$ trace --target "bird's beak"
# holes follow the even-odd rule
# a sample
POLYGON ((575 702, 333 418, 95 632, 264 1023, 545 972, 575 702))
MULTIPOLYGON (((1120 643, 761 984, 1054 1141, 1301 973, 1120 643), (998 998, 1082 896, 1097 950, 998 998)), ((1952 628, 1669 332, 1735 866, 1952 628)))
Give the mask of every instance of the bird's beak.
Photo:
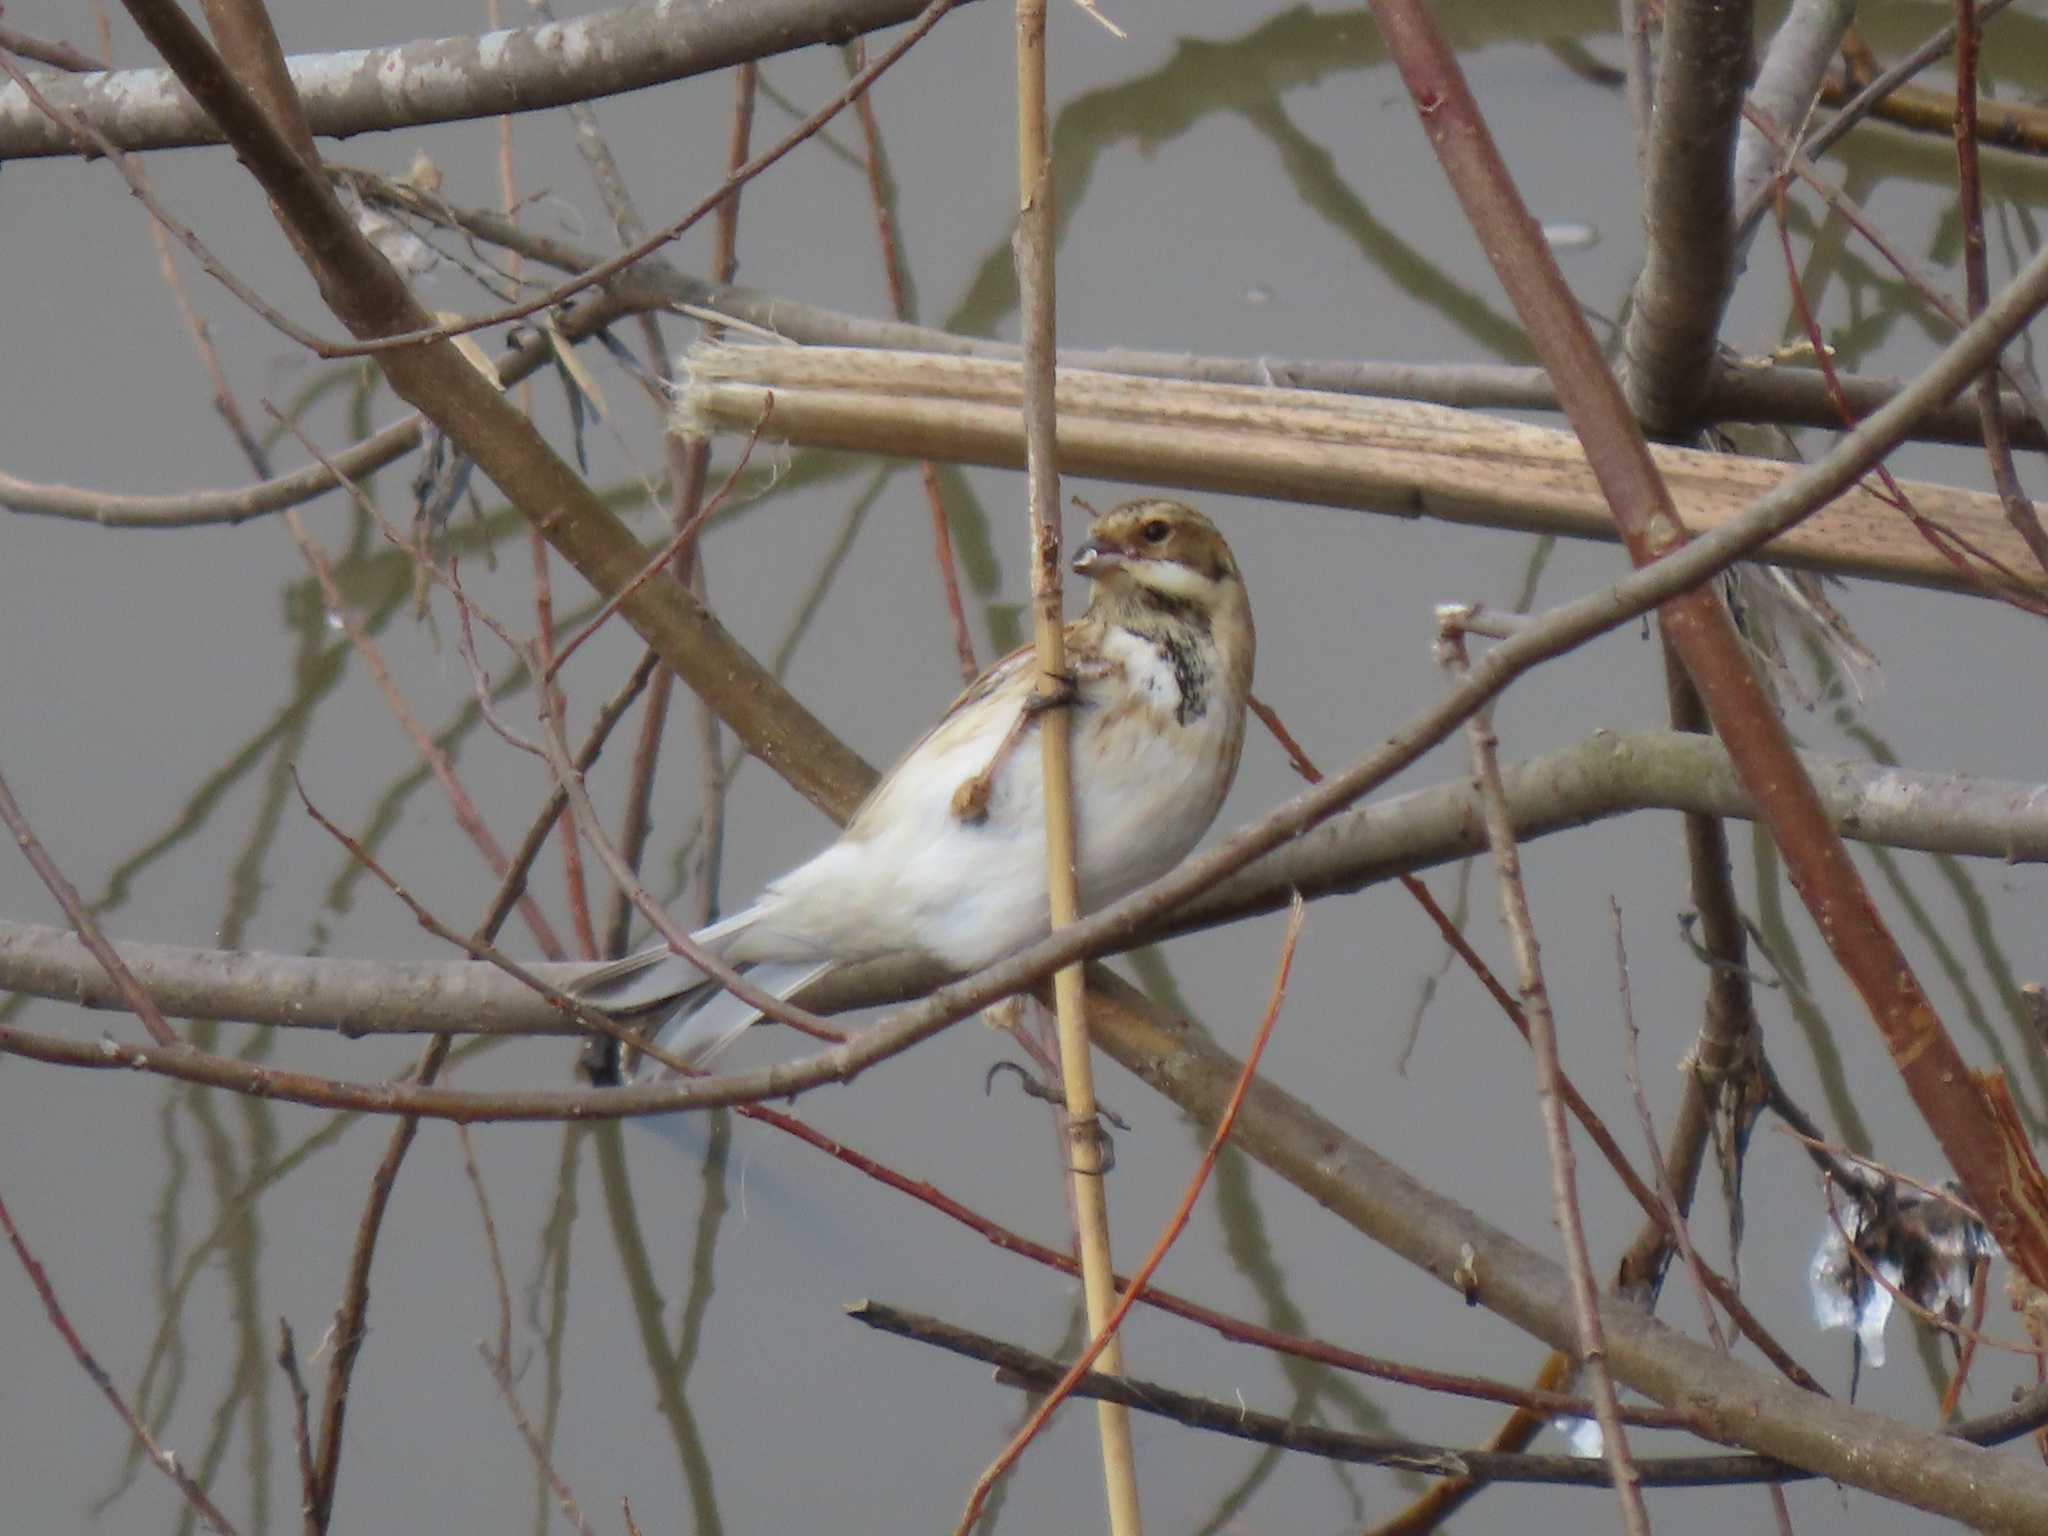
POLYGON ((1072 570, 1077 574, 1091 577, 1119 567, 1124 563, 1122 554, 1113 548, 1091 541, 1082 546, 1076 553, 1072 562, 1072 570))

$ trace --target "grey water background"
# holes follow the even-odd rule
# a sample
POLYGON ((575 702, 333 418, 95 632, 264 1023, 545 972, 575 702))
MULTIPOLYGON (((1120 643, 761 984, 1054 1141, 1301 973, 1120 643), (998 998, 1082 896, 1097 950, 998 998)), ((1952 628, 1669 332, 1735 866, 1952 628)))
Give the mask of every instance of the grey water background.
MULTIPOLYGON (((768 1130, 722 1123, 698 1133, 711 1156, 635 1130, 481 1126, 473 1138, 506 1258, 521 1397, 598 1530, 617 1530, 622 1496, 647 1531, 945 1527, 1021 1409, 980 1367, 867 1333, 839 1308, 870 1295, 1053 1351, 1075 1342, 1076 1289, 768 1130)), ((50 848, 121 938, 378 958, 439 951, 297 808, 286 770, 440 914, 466 928, 492 886, 273 519, 188 533, 115 532, 10 516, 0 532, 0 765, 50 848)), ((1440 178, 1364 11, 1117 5, 1121 44, 1069 7, 1051 18, 1061 196, 1060 327, 1065 341, 1254 355, 1522 362, 1529 350, 1440 178)), ((280 1315, 312 1355, 328 1323, 386 1125, 180 1087, 0 1061, 0 1189, 88 1343, 245 1532, 297 1528, 289 1401, 271 1358, 280 1315)), ((107 167, 48 162, 0 169, 0 460, 15 475, 145 493, 245 480, 160 277, 141 213, 107 167)), ((1528 1058, 1398 890, 1316 905, 1266 1071, 1446 1194, 1549 1251, 1555 1243, 1528 1058), (1430 993, 1405 1075, 1403 1039, 1430 993)), ((1441 691, 1428 631, 1437 601, 1558 601, 1614 578, 1617 550, 1212 496, 1247 570, 1261 631, 1259 690, 1327 768, 1364 749, 1441 691)), ((374 1270, 370 1327, 352 1394, 334 1529, 547 1529, 558 1520, 473 1347, 498 1326, 479 1219, 452 1129, 428 1124, 401 1177, 374 1270)), ((778 651, 828 559, 831 581, 788 658, 789 685, 870 760, 887 762, 957 685, 915 472, 788 453, 779 483, 706 537, 713 602, 758 655, 778 651)), ((1541 1349, 1336 1224, 1290 1187, 1227 1156, 1159 1282, 1254 1320, 1433 1365, 1525 1380, 1541 1349)), ((876 91, 921 319, 1013 335, 1011 36, 1006 12, 976 5, 947 20, 876 91)), ((1676 927, 1686 900, 1676 822, 1643 816, 1530 847, 1525 855, 1569 1069, 1633 1150, 1605 900, 1623 903, 1652 1107, 1670 1110, 1702 983, 1676 927)), ((1868 699, 1831 692, 1793 722, 1812 748, 2020 780, 2041 775, 2039 626, 1990 602, 1859 583, 1841 601, 1886 672, 1868 699)), ((1633 156, 1621 95, 1570 68, 1575 51, 1618 62, 1610 4, 1440 7, 1534 212, 1599 233, 1562 257, 1581 300, 1611 316, 1639 261, 1633 156)), ((1056 1135, 1043 1107, 980 1086, 1004 1043, 975 1022, 795 1112, 1001 1222, 1056 1243, 1066 1230, 1056 1135)), ((0 1265, 0 1472, 12 1530, 156 1532, 191 1524, 63 1349, 12 1260, 0 1265)), ((2048 1073, 2016 1024, 2013 982, 2042 975, 2037 871, 1857 855, 1971 1059, 2008 1064, 2030 1125, 2042 1128, 2048 1073)), ((1836 1133, 1923 1177, 1944 1171, 1874 1038, 1771 866, 1737 828, 1738 884, 1751 911, 1783 919, 1808 971, 1810 1006, 1758 994, 1776 1068, 1836 1133)), ((544 793, 538 768, 478 724, 447 611, 415 624, 407 568, 333 495, 307 509, 352 602, 502 840, 516 838, 544 793)), ((1418 1483, 1217 1441, 1137 1420, 1146 1513, 1155 1530, 1345 1530, 1391 1514, 1418 1483)), ((740 280, 819 304, 887 311, 851 118, 746 191, 740 280)), ((1337 1426, 1473 1444, 1502 1412, 1281 1363, 1143 1312, 1128 1331, 1130 1368, 1188 1390, 1337 1426)), ((1805 1158, 1765 1130, 1750 1159, 1745 1294, 1831 1391, 1847 1390, 1847 1340, 1812 1328, 1804 1274, 1824 1218, 1805 1158)), ((1663 719, 1656 648, 1632 628, 1526 681, 1499 711, 1511 757, 1663 719)), ((672 218, 720 177, 730 86, 707 78, 597 105, 648 219, 672 218)), ((1846 366, 1907 372, 1940 337, 1865 249, 1800 212, 1794 241, 1846 366)), ((247 178, 222 150, 151 156, 158 192, 267 296, 333 330, 247 178)), ((1960 291, 1948 144, 1862 130, 1837 158, 1885 230, 1960 291)), ((974 469, 948 478, 976 641, 984 661, 1017 636, 1025 543, 1020 476, 974 469)), ((1241 1050, 1267 994, 1280 931, 1272 918, 1172 943, 1135 965, 1241 1050)), ((1128 1119, 1110 1192, 1119 1257, 1133 1262, 1174 1204, 1200 1143, 1174 1110, 1110 1067, 1101 1092, 1128 1119)), ((1067 1411, 1000 1496, 994 1529, 1088 1528, 1100 1515, 1091 1413, 1067 1411)), ((733 902, 822 842, 827 823, 754 764, 732 791, 723 888, 733 902)), ((607 227, 559 113, 518 120, 514 146, 532 225, 603 247, 607 227)), ((291 402, 325 375, 194 271, 189 277, 245 404, 291 402)), ((482 29, 481 7, 285 4, 276 15, 294 52, 482 29)), ((425 150, 458 204, 496 204, 494 126, 473 123, 326 146, 333 158, 396 172, 425 150)), ((661 466, 651 411, 620 370, 591 353, 611 419, 587 431, 592 474, 656 537, 639 483, 661 466)), ((416 1045, 197 1027, 217 1050, 370 1080, 406 1069, 416 1045)), ((1994 280, 2036 247, 2048 172, 1998 151, 1984 159, 1994 280)), ((1610 1529, 1604 1491, 1495 1490, 1453 1522, 1461 1531, 1610 1529)), ((527 614, 524 534, 503 514, 458 529, 472 590, 508 615, 527 614)), ((1928 1423, 1942 1349, 1893 1321, 1890 1366, 1862 1375, 1861 1402, 1928 1423)), ((1767 234, 1737 295, 1723 339, 1759 354, 1787 337, 1782 264, 1767 234)), ((2042 7, 2025 3, 1996 25, 1985 65, 1999 92, 2037 99, 2048 82, 2042 7)), ((1802 1533, 1924 1531, 1925 1518, 1812 1484, 1788 1495, 1802 1533)), ((662 774, 652 874, 668 886, 697 798, 681 711, 662 774)), ((1653 1495, 1660 1532, 1716 1531, 1769 1518, 1757 1491, 1653 1495)), ((463 1086, 565 1083, 568 1047, 557 1041, 496 1049, 460 1065, 463 1086)), ((1255 735, 1221 826, 1253 818, 1296 788, 1277 749, 1255 735)), ((764 82, 806 109, 844 81, 841 57, 818 50, 766 64, 764 82)), ((1611 1256, 1637 1223, 1610 1176, 1581 1151, 1593 1249, 1611 1256)), ((585 720, 638 652, 616 632, 578 659, 569 684, 585 720)), ((8 1009, 21 1026, 92 1039, 134 1024, 40 1000, 8 1009)), ((1865 23, 1886 58, 1946 21, 1946 5, 1896 4, 1865 23)), ((0 915, 56 920, 25 864, 3 859, 0 915)), ((1975 454, 1916 448, 1900 472, 1987 487, 1975 454)), ((25 2, 11 25, 92 44, 81 8, 25 2)), ((1965 1411, 1994 1408, 2032 1367, 1980 1357, 1965 1411)), ((1470 875, 1471 933, 1505 970, 1488 870, 1470 875)), ((325 445, 344 440, 349 404, 336 389, 308 417, 325 445)), ((405 511, 408 464, 375 479, 385 508, 405 511)), ((1404 788, 1457 776, 1455 750, 1407 774, 1404 788)), ((1696 1228, 1722 1258, 1721 1203, 1709 1192, 1696 1228)), ((560 387, 539 381, 536 409, 564 439, 560 387)), ((474 289, 444 274, 427 302, 474 307, 474 289)), ((1675 1274, 1662 1311, 1683 1328, 1698 1312, 1675 1274)), ((562 612, 588 607, 572 576, 558 576, 562 612)), ((756 143, 790 120, 764 98, 756 143)), ((559 863, 538 878, 559 926, 559 863)), ((1123 487, 1070 482, 1100 505, 1123 487)), ((703 231, 678 256, 704 269, 703 231)))

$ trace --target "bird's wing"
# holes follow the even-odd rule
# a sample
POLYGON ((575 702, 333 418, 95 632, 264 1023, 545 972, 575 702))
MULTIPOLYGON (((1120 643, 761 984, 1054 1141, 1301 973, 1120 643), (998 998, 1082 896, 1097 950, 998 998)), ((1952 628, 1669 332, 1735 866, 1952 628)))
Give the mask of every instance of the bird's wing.
POLYGON ((863 823, 874 808, 889 797, 889 792, 907 768, 931 749, 953 746, 961 729, 990 730, 992 743, 1007 733, 1017 711, 1022 709, 1033 685, 1033 647, 1027 643, 994 662, 969 684, 880 780, 847 823, 847 835, 856 839, 864 836, 863 823), (977 707, 988 704, 986 712, 977 707), (1014 695, 1014 703, 1004 695, 1014 695))

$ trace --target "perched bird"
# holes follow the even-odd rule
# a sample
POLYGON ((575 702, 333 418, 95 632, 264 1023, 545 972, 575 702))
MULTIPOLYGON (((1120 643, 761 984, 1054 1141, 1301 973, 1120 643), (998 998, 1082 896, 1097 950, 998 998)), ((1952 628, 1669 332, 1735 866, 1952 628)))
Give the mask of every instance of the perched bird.
MULTIPOLYGON (((1049 929, 1041 757, 1033 742, 1040 713, 1034 652, 1027 646, 991 665, 883 778, 831 846, 767 886, 753 905, 693 935, 764 991, 785 997, 836 966, 895 956, 931 958, 957 974, 981 968, 1045 936, 1049 929)), ((1170 869, 1192 849, 1219 811, 1239 761, 1254 658, 1253 618, 1237 564, 1222 536, 1204 515, 1171 500, 1141 498, 1097 517, 1072 566, 1094 584, 1089 608, 1065 628, 1075 794, 1078 883, 1083 910, 1096 909, 1170 869)), ((656 1042, 693 1063, 709 1059, 762 1016, 664 944, 591 972, 575 989, 583 999, 616 1016, 661 1020, 656 1042)))

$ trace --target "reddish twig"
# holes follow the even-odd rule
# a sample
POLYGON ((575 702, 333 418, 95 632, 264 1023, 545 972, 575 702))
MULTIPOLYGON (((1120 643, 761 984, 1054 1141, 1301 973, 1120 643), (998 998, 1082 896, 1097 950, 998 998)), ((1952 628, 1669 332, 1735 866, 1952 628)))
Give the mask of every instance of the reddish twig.
POLYGON ((1323 775, 1288 731, 1277 712, 1253 694, 1248 700, 1249 708, 1266 727, 1287 755, 1290 767, 1309 784, 1321 783, 1323 775))
MULTIPOLYGON (((211 382, 215 408, 258 479, 268 479, 272 472, 263 446, 252 431, 228 380, 206 321, 200 313, 177 266, 166 226, 154 217, 149 222, 149 232, 163 279, 211 382)), ((147 172, 139 162, 128 167, 138 186, 148 187, 147 172)))
POLYGON ((208 1524, 225 1536, 236 1536, 234 1527, 183 1469, 175 1455, 163 1449, 121 1395, 113 1381, 84 1344, 70 1322, 41 1263, 31 1254, 13 1221, 4 1200, 0 1198, 0 1225, 42 1303, 51 1323, 84 1372, 117 1413, 154 1465, 177 1486, 189 1505, 208 1524))
MULTIPOLYGON (((1871 467, 1884 489, 1871 492, 1901 512, 1932 548, 1981 591, 2037 617, 2048 617, 2048 603, 2028 592, 2025 578, 1975 543, 1921 514, 1883 462, 1871 467), (1999 579, 1994 581, 1964 557, 1973 557, 1999 579)), ((1783 188, 1780 184, 1775 202, 1780 247, 1787 269, 1791 299, 1819 371, 1846 426, 1856 420, 1833 364, 1831 354, 1804 290, 1793 251, 1783 188)))
POLYGON ((643 565, 642 570, 606 601, 597 612, 546 665, 541 675, 544 682, 551 685, 562 666, 591 635, 604 625, 631 596, 655 576, 686 557, 704 522, 713 514, 734 489, 749 463, 754 449, 773 412, 774 397, 772 391, 767 394, 761 416, 754 425, 735 464, 715 494, 685 518, 667 543, 643 565))
POLYGON ((184 1043, 163 1017, 155 1002, 110 944, 78 892, 38 840, 4 778, 0 776, 0 824, 4 824, 41 881, 51 893, 83 943, 105 971, 149 1036, 161 1046, 175 1049, 184 1043))
MULTIPOLYGON (((494 938, 505 917, 510 913, 524 889, 526 875, 545 844, 547 836, 566 806, 566 794, 558 786, 551 789, 542 809, 515 850, 480 931, 487 939, 494 938)), ((648 685, 660 661, 657 654, 646 650, 620 690, 601 708, 575 758, 578 768, 587 772, 599 756, 613 728, 648 685)))
POLYGON ((317 353, 329 343, 298 326, 234 276, 189 227, 172 217, 155 197, 148 184, 123 151, 105 136, 89 118, 47 100, 4 48, 0 50, 0 72, 9 76, 33 105, 72 136, 83 156, 102 155, 128 183, 131 192, 156 222, 191 253, 203 269, 249 309, 283 335, 317 353))
POLYGON ((309 1421, 309 1396, 299 1365, 294 1336, 287 1319, 279 1317, 279 1348, 276 1361, 285 1378, 292 1402, 293 1434, 300 1482, 302 1510, 310 1510, 315 1503, 317 1484, 309 1421))
POLYGON ((843 1027, 754 985, 741 972, 699 944, 675 922, 639 880, 606 836, 578 769, 568 755, 565 744, 549 729, 544 738, 546 756, 559 784, 567 791, 570 811, 615 881, 629 891, 634 903, 673 950, 727 990, 766 1017, 818 1039, 844 1045, 850 1036, 843 1027))
POLYGON ((476 935, 464 936, 441 921, 368 852, 312 803, 294 770, 292 780, 306 814, 341 845, 347 853, 405 905, 418 923, 435 937, 460 948, 473 959, 495 966, 586 1028, 636 1046, 677 1071, 688 1070, 683 1063, 652 1046, 642 1044, 629 1027, 586 1005, 570 994, 549 985, 524 966, 506 956, 476 935))
POLYGON ((954 1536, 968 1536, 995 1482, 1009 1469, 1114 1338, 1121 1323, 1182 1230, 1235 1121, 1284 1002, 1289 973, 1305 916, 1305 904, 1297 893, 1292 903, 1269 999, 1235 1087, 1222 1110, 1215 1129, 1175 1211, 1110 1314, 1055 1387, 1046 1394, 1027 1421, 975 1482, 954 1536))
MULTIPOLYGON (((1404 889, 1432 921, 1446 945, 1454 952, 1528 1044, 1532 1038, 1527 1014, 1419 878, 1405 873, 1399 877, 1404 889)), ((1647 1218, 1668 1232, 1666 1214, 1656 1192, 1637 1173, 1616 1138, 1570 1078, 1561 1073, 1560 1084, 1565 1103, 1647 1218)), ((1822 1392, 1819 1382, 1801 1366, 1740 1299, 1732 1283, 1709 1267, 1702 1266, 1703 1278, 1736 1325, 1786 1377, 1807 1390, 1822 1392)), ((1250 706, 1288 753, 1292 767, 1312 784, 1321 783, 1322 774, 1274 711, 1254 697, 1250 706)), ((1493 628, 1517 631, 1526 626, 1494 624, 1493 628)))
MULTIPOLYGON (((1756 675, 1724 604, 1712 589, 1696 587, 1663 604, 1659 620, 1684 662, 1743 783, 1754 795, 1795 887, 1875 1026, 1911 1098, 1970 1192, 1990 1216, 1995 1236, 2030 1280, 2048 1283, 2048 1177, 1996 1111, 1995 1080, 1974 1076, 1881 914, 1796 756, 1783 719, 1756 675)), ((1652 569, 1701 541, 1689 535, 1579 307, 1501 159, 1459 64, 1422 0, 1374 0, 1372 8, 1450 182, 1556 384, 1635 565, 1652 569)), ((2048 267, 2036 259, 2023 280, 2031 302, 2035 280, 2048 281, 2048 267)), ((1990 327, 1968 329, 1987 342, 1990 327)))
MULTIPOLYGON (((390 712, 444 792, 457 821, 493 873, 502 882, 511 868, 509 859, 489 829, 445 753, 414 714, 394 680, 377 645, 358 622, 335 581, 325 553, 309 533, 295 508, 285 512, 286 524, 321 589, 331 616, 338 622, 384 698, 390 712)), ((539 949, 550 958, 561 959, 567 953, 538 904, 529 893, 520 896, 516 905, 539 949)))
MULTIPOLYGON (((663 442, 671 479, 670 522, 678 531, 671 554, 672 569, 708 607, 706 570, 696 544, 706 513, 703 502, 710 461, 709 438, 685 439, 666 421, 663 442)), ((653 784, 673 690, 671 674, 663 673, 650 694, 631 764, 617 844, 624 862, 638 875, 651 829, 653 784)), ((699 924, 711 922, 716 910, 717 872, 722 858, 724 778, 720 758, 720 729, 716 713, 700 697, 696 708, 700 817, 706 836, 696 914, 699 924)), ((727 150, 728 171, 736 171, 748 161, 754 115, 758 71, 750 63, 735 71, 727 150)), ((729 284, 737 270, 738 191, 719 204, 714 217, 713 270, 717 282, 729 284)), ((614 886, 606 922, 604 954, 617 956, 628 947, 633 906, 626 890, 614 886)), ((615 186, 608 198, 621 240, 629 243, 642 233, 639 219, 614 168, 599 172, 600 186, 615 186)), ((646 319, 651 366, 666 383, 673 374, 652 315, 646 319)), ((595 166, 610 166, 611 157, 593 123, 578 134, 595 166)), ((722 333, 722 327, 706 326, 706 336, 722 333)))
MULTIPOLYGON (((558 661, 553 650, 554 615, 548 546, 537 530, 528 528, 528 542, 533 573, 535 619, 534 652, 541 669, 535 683, 542 705, 555 728, 566 735, 565 699, 553 676, 558 661)), ((601 954, 591 922, 587 885, 579 846, 572 819, 561 815, 557 820, 563 866, 564 896, 582 957, 595 961, 601 954)))
MULTIPOLYGON (((914 321, 893 211, 893 182, 887 170, 885 153, 870 92, 858 98, 855 109, 862 135, 864 165, 879 246, 885 284, 893 316, 899 321, 914 321)), ((934 463, 921 459, 918 469, 930 517, 933 556, 940 578, 953 644, 964 682, 972 683, 980 671, 964 608, 949 522, 934 463)), ((858 39, 846 46, 849 70, 857 73, 865 61, 865 43, 858 39)))
MULTIPOLYGON (((1954 135, 1958 173, 1957 183, 1968 317, 1981 314, 1989 296, 1978 147, 1978 109, 1977 66, 1980 36, 1975 0, 1955 0, 1956 18, 1954 135)), ((2048 534, 2019 482, 2000 404, 1998 372, 1993 368, 1980 379, 1976 393, 1993 482, 2009 521, 2043 569, 2048 572, 2048 534)))
MULTIPOLYGON (((1517 1406, 1543 1416, 1592 1417, 1592 1407, 1583 1399, 1488 1378, 1430 1368, 1360 1353, 1322 1340, 1285 1333, 1215 1309, 1150 1284, 1137 1294, 1138 1303, 1211 1330, 1225 1339, 1367 1377, 1427 1391, 1517 1406)), ((1080 1267, 1072 1255, 1000 1225, 924 1180, 915 1180, 826 1135, 808 1123, 762 1105, 750 1105, 736 1111, 790 1135, 860 1173, 962 1225, 998 1249, 1078 1279, 1080 1267)), ((1625 1421, 1653 1428, 1693 1429, 1696 1421, 1683 1412, 1654 1407, 1623 1407, 1625 1421)), ((1114 1279, 1119 1293, 1131 1291, 1132 1280, 1121 1274, 1114 1279)))
POLYGON ((92 73, 108 71, 112 66, 66 42, 41 39, 0 23, 0 52, 10 53, 72 73, 92 73))

